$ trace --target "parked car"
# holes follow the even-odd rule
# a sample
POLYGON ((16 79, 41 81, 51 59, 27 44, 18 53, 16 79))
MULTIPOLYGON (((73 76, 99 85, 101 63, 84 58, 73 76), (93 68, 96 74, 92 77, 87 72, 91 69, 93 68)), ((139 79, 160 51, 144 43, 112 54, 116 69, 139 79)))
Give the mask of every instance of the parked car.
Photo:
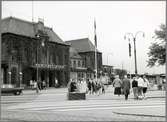
POLYGON ((4 93, 11 93, 15 95, 20 95, 22 92, 23 88, 19 87, 15 87, 14 85, 10 84, 3 84, 1 87, 1 91, 2 95, 4 93))

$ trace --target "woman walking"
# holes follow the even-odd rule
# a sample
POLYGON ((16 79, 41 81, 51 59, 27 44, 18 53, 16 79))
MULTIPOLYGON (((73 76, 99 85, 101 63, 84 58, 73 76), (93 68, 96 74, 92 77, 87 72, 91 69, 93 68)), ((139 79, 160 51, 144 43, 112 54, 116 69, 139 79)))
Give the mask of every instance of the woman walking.
POLYGON ((144 74, 143 79, 144 81, 143 86, 143 98, 145 99, 146 98, 145 95, 147 91, 147 89, 149 86, 149 82, 144 74))
POLYGON ((142 77, 140 75, 140 78, 138 74, 137 78, 138 76, 137 82, 138 80, 138 99, 142 100, 143 98, 143 89, 144 81, 142 77))
POLYGON ((116 76, 113 82, 113 87, 115 88, 114 91, 114 95, 116 95, 120 96, 121 92, 122 81, 119 79, 119 75, 116 75, 116 76))

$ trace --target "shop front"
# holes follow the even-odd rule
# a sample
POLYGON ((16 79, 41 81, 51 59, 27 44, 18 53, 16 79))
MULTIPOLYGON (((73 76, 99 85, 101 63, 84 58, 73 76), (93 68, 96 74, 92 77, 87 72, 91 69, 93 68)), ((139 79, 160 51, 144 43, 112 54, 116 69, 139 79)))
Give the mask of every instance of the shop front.
POLYGON ((66 68, 66 66, 64 65, 57 65, 41 64, 36 64, 36 65, 31 67, 35 70, 36 70, 36 73, 33 73, 32 80, 45 81, 47 85, 47 87, 50 87, 61 86, 64 81, 65 83, 65 80, 67 76, 65 76, 66 68))

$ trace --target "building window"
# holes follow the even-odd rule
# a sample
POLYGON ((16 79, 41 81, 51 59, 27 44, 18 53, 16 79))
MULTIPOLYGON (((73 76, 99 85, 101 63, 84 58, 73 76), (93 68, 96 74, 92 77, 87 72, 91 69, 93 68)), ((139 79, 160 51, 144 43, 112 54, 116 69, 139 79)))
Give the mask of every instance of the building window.
POLYGON ((85 64, 84 63, 86 62, 82 61, 82 67, 85 67, 85 64))
POLYGON ((78 61, 78 67, 81 67, 81 64, 80 63, 82 62, 78 61))
POLYGON ((76 61, 73 61, 73 66, 76 67, 76 61))
POLYGON ((72 68, 72 61, 70 61, 70 65, 72 68))

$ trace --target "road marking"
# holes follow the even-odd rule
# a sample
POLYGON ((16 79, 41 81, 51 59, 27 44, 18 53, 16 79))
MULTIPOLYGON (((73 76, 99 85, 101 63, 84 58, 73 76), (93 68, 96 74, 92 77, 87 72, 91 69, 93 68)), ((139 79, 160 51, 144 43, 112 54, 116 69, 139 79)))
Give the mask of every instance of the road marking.
MULTIPOLYGON (((39 110, 45 110, 60 109, 71 109, 69 108, 74 109, 80 108, 78 109, 87 108, 97 108, 101 107, 99 108, 104 107, 122 107, 126 106, 130 107, 135 106, 150 106, 157 105, 161 105, 163 104, 161 103, 157 103, 151 104, 151 105, 147 103, 148 104, 122 104, 124 105, 120 104, 114 104, 116 105, 109 104, 105 105, 107 104, 96 104, 90 105, 92 104, 82 105, 75 105, 63 106, 65 105, 61 106, 49 106, 41 107, 43 106, 39 107, 27 108, 23 108, 21 109, 28 110, 34 110, 32 111, 36 110, 34 111, 39 110)), ((164 107, 165 105, 166 104, 163 105, 164 107)))
POLYGON ((141 105, 146 104, 144 105, 157 104, 164 104, 165 106, 165 101, 155 101, 151 103, 149 102, 145 103, 141 102, 140 103, 136 101, 137 102, 129 101, 129 103, 128 101, 114 102, 116 101, 112 102, 114 101, 100 102, 100 103, 96 101, 97 102, 91 101, 68 101, 64 102, 50 102, 49 104, 43 103, 34 102, 30 103, 20 104, 16 106, 11 106, 7 109, 41 109, 60 108, 79 107, 83 107, 90 106, 95 107, 102 106, 106 107, 104 106, 121 105, 119 106, 123 105, 127 105, 125 106, 132 105, 141 105), (127 104, 126 102, 127 102, 128 102, 127 104), (133 103, 130 103, 131 102, 133 103))
POLYGON ((164 108, 164 106, 162 105, 158 105, 154 106, 122 106, 120 107, 116 106, 108 107, 94 108, 80 108, 76 109, 78 108, 67 109, 53 110, 49 110, 54 112, 61 111, 81 111, 94 110, 106 110, 119 109, 123 109, 127 108, 127 109, 131 108, 135 109, 133 108, 157 108, 161 107, 164 108))

